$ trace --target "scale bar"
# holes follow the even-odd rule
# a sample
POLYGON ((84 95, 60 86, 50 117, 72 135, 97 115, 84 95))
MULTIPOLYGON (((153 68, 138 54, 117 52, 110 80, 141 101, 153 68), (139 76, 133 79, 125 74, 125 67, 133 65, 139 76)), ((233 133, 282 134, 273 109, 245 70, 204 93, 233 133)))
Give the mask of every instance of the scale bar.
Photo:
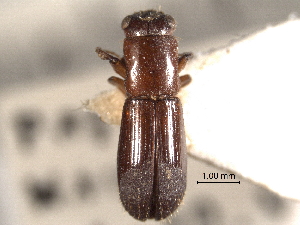
POLYGON ((234 182, 201 182, 197 181, 197 184, 202 183, 236 183, 240 184, 240 181, 234 182))

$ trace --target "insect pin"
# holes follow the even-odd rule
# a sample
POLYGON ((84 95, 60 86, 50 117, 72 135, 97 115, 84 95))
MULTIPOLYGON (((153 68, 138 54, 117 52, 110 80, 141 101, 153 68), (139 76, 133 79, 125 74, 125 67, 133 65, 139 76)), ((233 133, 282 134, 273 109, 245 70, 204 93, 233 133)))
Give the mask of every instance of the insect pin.
POLYGON ((97 48, 96 51, 101 59, 109 61, 115 72, 123 78, 111 76, 108 81, 122 91, 127 96, 123 109, 119 140, 117 163, 119 193, 121 201, 126 211, 135 218, 142 221, 153 218, 159 220, 166 218, 176 210, 182 201, 186 187, 187 162, 186 157, 186 144, 183 117, 183 112, 180 100, 176 96, 180 88, 188 84, 191 80, 189 75, 179 76, 179 72, 184 68, 188 60, 192 57, 191 53, 178 54, 178 43, 173 34, 176 27, 176 23, 172 16, 156 10, 148 10, 135 13, 124 18, 121 25, 125 35, 123 50, 124 56, 120 59, 113 53, 97 48))

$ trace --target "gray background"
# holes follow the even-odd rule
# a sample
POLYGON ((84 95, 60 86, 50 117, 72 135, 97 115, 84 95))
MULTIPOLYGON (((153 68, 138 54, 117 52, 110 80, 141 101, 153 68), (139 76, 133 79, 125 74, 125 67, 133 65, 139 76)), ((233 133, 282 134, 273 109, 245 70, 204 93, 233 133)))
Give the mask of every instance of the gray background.
MULTIPOLYGON (((0 64, 0 96, 3 102, 9 91, 32 89, 52 102, 58 100, 48 98, 52 91, 54 96, 57 91, 55 87, 44 92, 43 87, 53 87, 53 81, 68 89, 73 80, 93 77, 98 80, 99 92, 107 89, 107 78, 112 75, 109 64, 98 59, 94 51, 97 46, 121 54, 124 35, 120 27, 121 20, 127 15, 140 10, 161 8, 164 12, 173 16, 179 24, 175 34, 179 39, 180 52, 191 51, 197 54, 219 48, 254 32, 287 20, 290 16, 297 15, 300 10, 300 2, 296 0, 232 1, 234 0, 178 1, 66 1, 13 1, 0 3, 0 25, 1 29, 0 40, 1 57, 0 64)), ((288 224, 293 211, 293 202, 282 198, 237 176, 236 180, 241 180, 241 185, 196 185, 196 180, 201 180, 201 173, 227 173, 190 157, 188 188, 184 204, 179 211, 178 215, 172 222, 178 224, 288 224)), ((91 200, 78 200, 77 204, 93 208, 96 213, 86 214, 76 213, 78 217, 86 218, 86 222, 76 224, 139 224, 122 211, 117 194, 115 163, 118 127, 103 124, 96 116, 66 107, 58 101, 57 114, 53 113, 48 121, 58 121, 58 127, 55 131, 56 141, 72 143, 76 146, 79 142, 88 140, 94 148, 101 148, 97 162, 100 166, 91 174, 87 168, 79 171, 74 167, 74 174, 65 174, 61 171, 56 175, 64 181, 75 181, 82 185, 80 190, 92 199, 99 199, 96 204, 89 205, 91 200), (82 140, 78 138, 87 135, 87 130, 93 130, 93 138, 82 140)), ((79 207, 74 202, 77 187, 70 185, 69 194, 60 194, 60 188, 56 189, 55 177, 45 181, 31 182, 41 169, 48 171, 37 161, 37 166, 26 174, 22 168, 19 169, 20 177, 30 181, 30 185, 20 182, 20 187, 9 187, 2 181, 0 204, 0 224, 16 224, 12 218, 15 214, 11 212, 14 208, 9 204, 10 200, 6 196, 6 191, 11 188, 16 188, 16 192, 23 193, 25 205, 30 213, 31 222, 26 224, 75 224, 68 213, 59 215, 55 210, 61 211, 61 206, 74 210, 79 207), (35 190, 41 186, 53 194, 49 199, 36 198, 35 190), (49 215, 57 215, 61 218, 60 222, 50 222, 49 215)), ((4 176, 6 165, 26 162, 30 159, 33 163, 39 149, 32 147, 29 153, 16 151, 15 158, 8 158, 5 146, 10 135, 21 137, 20 143, 28 138, 27 142, 38 139, 43 130, 49 130, 48 126, 41 127, 40 132, 33 131, 29 124, 25 130, 17 127, 18 117, 11 121, 11 126, 1 126, 0 177, 4 176)), ((31 111, 25 115, 39 123, 48 110, 44 105, 37 103, 33 110, 40 108, 39 112, 30 117, 31 111)), ((62 153, 54 152, 61 158, 67 156, 62 153)), ((25 102, 19 102, 20 108, 24 106, 25 102)), ((81 149, 84 154, 88 154, 87 149, 81 149)), ((88 92, 87 88, 79 90, 83 92, 88 92)), ((1 119, 6 120, 4 113, 1 119)), ((1 110, 7 109, 2 105, 1 110)), ((52 168, 48 168, 51 175, 52 168)))

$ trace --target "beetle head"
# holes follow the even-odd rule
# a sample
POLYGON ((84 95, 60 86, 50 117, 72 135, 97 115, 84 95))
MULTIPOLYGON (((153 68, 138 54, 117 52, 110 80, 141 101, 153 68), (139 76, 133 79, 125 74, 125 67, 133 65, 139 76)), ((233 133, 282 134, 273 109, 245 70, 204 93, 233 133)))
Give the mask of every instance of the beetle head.
POLYGON ((146 11, 141 11, 125 17, 122 22, 121 26, 125 33, 126 37, 144 36, 153 35, 172 35, 176 27, 176 23, 173 17, 169 15, 162 13, 164 12, 153 10, 148 10, 146 11))

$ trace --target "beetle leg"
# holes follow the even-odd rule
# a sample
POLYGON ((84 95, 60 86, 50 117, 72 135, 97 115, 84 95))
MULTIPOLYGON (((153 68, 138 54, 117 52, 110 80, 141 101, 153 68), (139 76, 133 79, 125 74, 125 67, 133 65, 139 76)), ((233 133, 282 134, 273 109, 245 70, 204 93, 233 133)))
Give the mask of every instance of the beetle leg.
POLYGON ((126 95, 126 92, 124 84, 124 80, 114 76, 113 76, 109 78, 108 81, 111 84, 115 86, 126 95))
POLYGON ((179 77, 180 79, 181 84, 181 88, 189 84, 191 81, 192 80, 190 75, 186 74, 187 75, 183 75, 179 77))
POLYGON ((183 70, 186 65, 186 64, 190 58, 191 59, 193 57, 192 53, 181 53, 183 54, 179 54, 178 63, 178 73, 179 73, 183 70))
POLYGON ((121 76, 121 77, 126 78, 126 68, 124 58, 121 58, 121 59, 113 55, 113 54, 117 55, 116 54, 108 51, 105 51, 98 47, 97 49, 96 47, 96 52, 101 59, 104 60, 109 60, 109 62, 113 68, 115 72, 121 76))

